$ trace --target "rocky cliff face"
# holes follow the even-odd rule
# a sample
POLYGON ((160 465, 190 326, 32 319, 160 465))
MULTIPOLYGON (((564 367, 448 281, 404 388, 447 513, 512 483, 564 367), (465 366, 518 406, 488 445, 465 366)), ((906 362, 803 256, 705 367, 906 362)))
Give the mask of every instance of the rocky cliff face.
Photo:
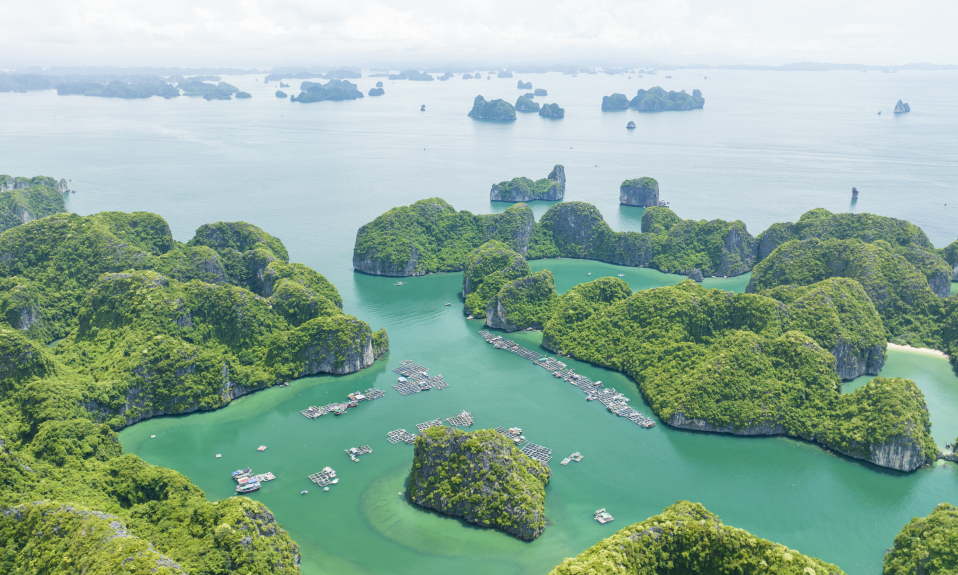
POLYGON ((371 250, 360 257, 354 255, 353 264, 354 269, 367 274, 395 277, 401 277, 425 275, 425 271, 418 269, 419 265, 419 252, 417 246, 413 245, 410 248, 410 259, 397 265, 379 259, 375 250, 371 250))
POLYGON ((496 528, 524 540, 533 540, 543 532, 546 522, 544 513, 545 499, 545 487, 551 475, 550 468, 520 452, 509 439, 493 430, 466 432, 443 427, 432 427, 421 433, 415 443, 415 454, 409 480, 409 499, 416 504, 485 527, 496 528))
POLYGON ((905 103, 900 99, 897 103, 894 109, 894 113, 897 114, 902 113, 906 113, 910 112, 910 106, 906 103, 905 103))
POLYGON ((666 421, 670 426, 682 429, 723 433, 727 433, 735 435, 750 436, 786 435, 784 427, 781 424, 761 423, 743 428, 737 429, 731 426, 718 426, 704 420, 695 418, 687 418, 683 412, 677 412, 666 421))
POLYGON ((549 104, 544 104, 539 111, 539 115, 542 117, 555 118, 564 118, 564 114, 565 110, 556 103, 549 104))
POLYGON ((539 104, 531 100, 525 96, 520 96, 515 104, 515 108, 517 112, 538 112, 540 108, 539 104))
POLYGON ((504 181, 493 185, 490 192, 490 201, 525 202, 537 200, 556 201, 563 199, 565 189, 566 179, 563 165, 556 165, 547 177, 533 182, 530 178, 519 177, 509 181, 504 181))
POLYGON ((869 349, 863 354, 856 353, 854 345, 839 338, 839 344, 828 351, 836 357, 836 372, 843 381, 848 381, 863 375, 878 375, 885 362, 886 354, 884 345, 877 345, 869 349))
POLYGON ((543 270, 532 275, 514 280, 503 285, 496 295, 488 302, 485 312, 487 327, 513 332, 524 329, 541 330, 550 317, 558 296, 555 290, 554 277, 551 271, 543 270))
POLYGON ((603 97, 601 106, 602 110, 625 110, 629 108, 629 99, 623 94, 615 93, 610 96, 605 96, 603 97))
POLYGON ((647 177, 623 181, 620 187, 620 203, 625 205, 647 207, 659 205, 659 187, 658 183, 655 179, 647 177))
POLYGON ((870 455, 866 460, 877 465, 902 471, 912 471, 932 462, 924 456, 920 447, 908 438, 898 436, 892 441, 882 445, 872 445, 870 449, 870 455))
POLYGON ((750 235, 741 222, 734 222, 730 227, 724 238, 724 249, 721 255, 719 265, 716 270, 716 275, 724 275, 733 276, 743 274, 751 270, 757 259, 757 242, 754 237, 750 235))

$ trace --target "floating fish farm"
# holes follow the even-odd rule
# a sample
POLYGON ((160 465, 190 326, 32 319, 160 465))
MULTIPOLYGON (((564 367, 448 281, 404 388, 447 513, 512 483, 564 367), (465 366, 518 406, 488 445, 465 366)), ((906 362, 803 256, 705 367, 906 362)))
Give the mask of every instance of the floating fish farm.
POLYGON ((418 393, 432 389, 440 390, 450 386, 443 380, 441 375, 433 377, 428 376, 429 369, 408 360, 404 360, 396 369, 392 370, 399 375, 398 382, 392 386, 397 391, 404 396, 418 393))

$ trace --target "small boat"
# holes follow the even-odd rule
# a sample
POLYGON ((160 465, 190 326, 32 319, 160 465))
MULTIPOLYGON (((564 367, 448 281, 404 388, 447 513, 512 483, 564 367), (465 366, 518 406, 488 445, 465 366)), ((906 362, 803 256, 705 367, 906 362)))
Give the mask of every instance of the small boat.
POLYGON ((620 274, 622 273, 618 274, 618 277, 624 277, 625 274, 620 274))
POLYGON ((590 272, 586 275, 591 276, 591 272, 590 272))
POLYGON ((328 492, 329 491, 329 487, 327 486, 323 488, 324 492, 328 492))
POLYGON ((264 451, 268 448, 266 447, 268 446, 262 445, 258 447, 257 450, 262 452, 263 451, 264 451))
POLYGON ((151 435, 151 438, 155 438, 156 436, 155 435, 151 435))
POLYGON ((216 458, 221 458, 221 454, 216 454, 216 458))
POLYGON ((251 475, 251 468, 248 468, 244 470, 238 470, 233 472, 232 475, 234 478, 239 477, 247 476, 251 475))
POLYGON ((337 484, 339 480, 340 479, 336 478, 330 481, 331 484, 337 484))
POLYGON ((451 306, 451 303, 446 303, 443 305, 447 306, 451 306))
POLYGON ((303 490, 302 492, 301 490, 301 495, 305 495, 309 492, 307 490, 303 490))
POLYGON ((249 483, 242 485, 237 486, 236 491, 238 493, 247 493, 259 490, 261 486, 259 482, 249 483))

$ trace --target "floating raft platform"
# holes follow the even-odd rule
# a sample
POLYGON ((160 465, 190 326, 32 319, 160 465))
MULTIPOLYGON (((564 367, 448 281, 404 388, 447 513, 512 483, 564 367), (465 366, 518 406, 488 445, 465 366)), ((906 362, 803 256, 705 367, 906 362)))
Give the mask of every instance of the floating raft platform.
POLYGON ((579 452, 575 452, 566 458, 561 461, 561 465, 568 465, 572 461, 580 462, 584 457, 579 452))
POLYGON ((275 480, 276 478, 272 472, 266 472, 266 473, 255 475, 251 479, 257 482, 263 482, 275 480))
POLYGON ((444 421, 448 422, 451 426, 458 427, 468 427, 473 425, 474 419, 470 413, 464 410, 459 414, 444 421))
POLYGON ((351 460, 355 462, 359 462, 358 456, 360 455, 369 454, 373 451, 371 447, 366 445, 359 447, 354 447, 344 450, 349 456, 351 460))
POLYGON ((443 425, 442 421, 439 419, 434 420, 418 424, 417 423, 417 428, 420 433, 431 427, 442 427, 443 425))
POLYGON ((601 525, 612 521, 615 519, 604 508, 597 510, 594 514, 594 519, 598 521, 601 525))
POLYGON ((341 403, 332 403, 321 407, 313 406, 299 412, 308 419, 316 419, 324 415, 331 413, 338 415, 346 413, 348 409, 356 407, 363 401, 371 401, 381 398, 385 395, 385 391, 375 388, 370 388, 361 393, 357 391, 348 395, 348 401, 341 403))
POLYGON ((404 429, 399 429, 387 433, 387 438, 390 443, 395 444, 402 442, 412 445, 415 440, 415 436, 409 433, 404 429))
POLYGON ((518 446, 522 446, 526 441, 522 434, 522 430, 518 428, 511 428, 508 430, 502 427, 496 427, 495 430, 508 438, 514 442, 518 446))
POLYGON ((548 464, 552 457, 551 454, 553 450, 530 442, 523 447, 521 451, 530 457, 539 461, 544 464, 548 464))
POLYGON ((577 374, 565 364, 553 358, 546 357, 521 347, 515 342, 501 337, 486 331, 480 331, 479 335, 488 343, 499 349, 505 350, 530 360, 535 364, 552 372, 554 377, 562 379, 580 388, 586 395, 587 400, 592 401, 597 399, 605 405, 609 411, 619 416, 623 417, 644 428, 650 428, 656 425, 652 419, 643 415, 626 404, 630 400, 613 389, 599 391, 603 386, 601 381, 595 382, 586 377, 577 374))
POLYGON ((322 471, 308 476, 309 480, 322 487, 326 487, 338 481, 336 478, 336 472, 330 467, 325 467, 322 471))
POLYGON ((398 382, 392 386, 403 396, 419 393, 433 389, 440 390, 449 387, 447 383, 443 380, 441 375, 433 377, 428 376, 429 369, 413 362, 409 360, 405 360, 396 368, 392 370, 400 376, 398 382))

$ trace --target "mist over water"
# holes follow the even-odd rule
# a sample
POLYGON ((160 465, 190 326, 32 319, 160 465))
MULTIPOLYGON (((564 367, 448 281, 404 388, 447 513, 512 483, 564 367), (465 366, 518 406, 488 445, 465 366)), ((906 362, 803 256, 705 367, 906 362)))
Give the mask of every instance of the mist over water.
MULTIPOLYGON (((339 288, 347 312, 389 332, 392 350, 382 362, 349 377, 312 377, 243 398, 216 412, 150 420, 123 431, 124 450, 185 473, 215 500, 234 493, 229 471, 249 465, 278 476, 252 496, 266 503, 303 549, 304 573, 541 573, 622 527, 657 513, 679 498, 700 501, 727 523, 838 565, 852 575, 874 573, 902 525, 958 493, 956 466, 944 463, 909 474, 892 472, 829 454, 815 445, 782 438, 740 438, 657 428, 644 430, 585 401, 580 391, 516 356, 490 348, 476 334, 481 324, 463 320, 458 294, 462 274, 436 274, 403 282, 353 273, 350 258, 357 228, 391 207, 434 196, 479 214, 507 208, 487 201, 490 184, 517 176, 542 178, 559 162, 567 168, 567 199, 595 203, 615 230, 639 230, 642 209, 618 206, 618 187, 623 179, 649 175, 659 180, 662 196, 682 218, 743 220, 755 236, 775 221, 794 221, 807 209, 851 210, 904 218, 922 227, 938 248, 958 238, 953 210, 958 210, 958 112, 951 101, 958 82, 955 72, 850 72, 794 73, 684 70, 643 77, 543 74, 504 79, 409 82, 366 77, 355 82, 364 93, 382 79, 386 95, 357 101, 298 104, 273 97, 279 83, 263 84, 263 76, 223 77, 254 98, 227 102, 185 98, 124 100, 36 93, 0 95, 0 145, 6 174, 31 176, 41 174, 72 179, 68 208, 82 215, 107 210, 158 212, 167 219, 177 239, 186 242, 201 223, 246 220, 283 239, 292 259, 319 270, 339 288), (531 441, 554 449, 546 512, 552 523, 539 540, 529 544, 412 507, 401 496, 413 448, 385 442, 385 432, 465 410, 473 412, 477 428, 520 426, 531 441), (466 117, 475 95, 516 101, 518 79, 550 91, 537 102, 556 102, 567 111, 562 121, 521 114, 515 123, 476 122, 466 117), (600 111, 601 96, 658 86, 704 92, 704 110, 650 114, 600 111), (393 366, 408 358, 442 373, 450 388, 402 398, 393 388, 393 366), (362 405, 345 416, 306 420, 298 410, 340 400, 348 393, 374 386, 387 390, 386 398, 362 405), (305 478, 328 464, 337 469, 341 482, 325 494, 305 478), (341 450, 366 443, 375 450, 356 465, 341 450), (591 517, 596 508, 607 507, 617 521, 601 527, 591 517), (584 453, 584 461, 560 467, 557 462, 575 450, 584 453), (899 97, 914 111, 895 117, 891 112, 899 97), (852 185, 862 192, 856 206, 850 203, 852 185)), ((925 394, 939 447, 958 436, 958 379, 945 360, 892 350, 882 375, 914 378, 925 394)), ((531 263, 554 271, 559 291, 604 275, 623 274, 634 290, 677 283, 682 277, 591 262, 564 260, 531 263)), ((633 383, 621 375, 572 361, 576 370, 627 394, 640 412, 651 414, 633 383)), ((742 291, 748 277, 706 280, 706 286, 742 291)), ((534 349, 539 334, 514 336, 534 349)), ((533 203, 538 218, 552 203, 533 203)))

